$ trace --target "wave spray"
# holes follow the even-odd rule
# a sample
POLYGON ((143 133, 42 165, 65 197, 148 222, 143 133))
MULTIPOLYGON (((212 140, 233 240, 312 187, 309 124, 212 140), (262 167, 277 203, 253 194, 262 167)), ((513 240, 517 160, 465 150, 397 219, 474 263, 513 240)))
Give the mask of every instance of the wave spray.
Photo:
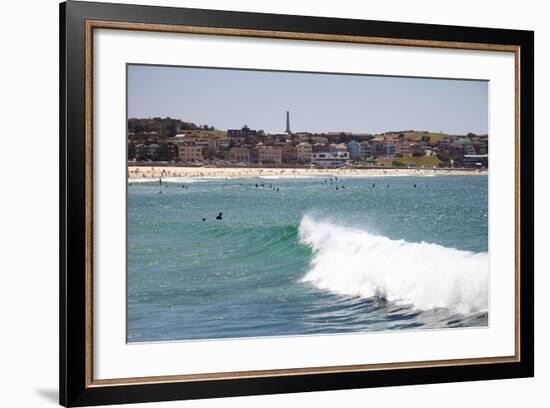
POLYGON ((454 249, 431 243, 413 243, 372 234, 364 230, 345 227, 326 221, 319 221, 307 215, 302 218, 299 228, 300 241, 312 248, 313 254, 310 269, 302 279, 302 282, 309 282, 319 288, 337 294, 367 298, 379 297, 403 306, 410 306, 419 310, 446 308, 458 313, 470 313, 487 311, 488 305, 489 261, 488 253, 476 253, 454 249))

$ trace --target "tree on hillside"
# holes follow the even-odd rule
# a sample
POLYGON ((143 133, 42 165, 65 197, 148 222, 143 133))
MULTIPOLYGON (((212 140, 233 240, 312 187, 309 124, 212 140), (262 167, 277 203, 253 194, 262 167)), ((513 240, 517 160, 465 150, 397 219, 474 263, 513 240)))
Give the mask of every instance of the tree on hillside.
POLYGON ((128 160, 133 160, 135 157, 135 144, 133 143, 128 143, 127 150, 128 160))
POLYGON ((168 125, 166 129, 167 132, 166 133, 168 137, 172 137, 176 135, 177 133, 177 124, 175 121, 171 121, 168 125))

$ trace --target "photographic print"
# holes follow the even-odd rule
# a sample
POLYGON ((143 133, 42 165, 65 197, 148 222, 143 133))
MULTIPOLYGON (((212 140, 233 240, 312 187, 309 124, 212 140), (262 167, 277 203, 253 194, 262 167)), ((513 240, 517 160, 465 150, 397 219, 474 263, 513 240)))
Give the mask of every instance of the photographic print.
POLYGON ((489 320, 488 189, 489 157, 488 104, 488 81, 345 74, 127 64, 127 342, 142 342, 333 334, 367 332, 487 327, 489 320))
POLYGON ((533 249, 534 207, 534 35, 531 31, 180 8, 70 1, 60 4, 59 387, 60 404, 67 406, 115 404, 533 377, 534 373, 534 272, 533 249))

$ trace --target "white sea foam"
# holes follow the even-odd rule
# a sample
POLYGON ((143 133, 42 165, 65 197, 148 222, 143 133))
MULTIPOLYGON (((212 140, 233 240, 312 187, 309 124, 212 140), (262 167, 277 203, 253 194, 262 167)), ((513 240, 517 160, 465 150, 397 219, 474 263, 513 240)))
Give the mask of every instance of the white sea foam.
MULTIPOLYGON (((265 179, 306 179, 325 178, 331 177, 333 176, 316 175, 312 176, 306 175, 293 175, 289 174, 287 175, 283 175, 263 176, 257 176, 258 178, 265 179)), ((253 177, 255 176, 250 176, 253 177)))
MULTIPOLYGON (((215 178, 211 177, 207 178, 189 177, 162 177, 162 182, 171 183, 192 183, 212 181, 216 181, 222 178, 215 178)), ((158 183, 160 178, 156 177, 152 178, 150 177, 144 177, 140 178, 129 178, 127 183, 158 183)))
POLYGON ((316 220, 310 216, 304 216, 299 227, 300 241, 311 246, 314 252, 309 272, 303 277, 302 281, 311 283, 321 289, 330 291, 338 294, 368 298, 378 296, 401 305, 409 305, 419 310, 426 310, 438 308, 447 308, 459 313, 468 313, 486 311, 488 306, 489 257, 487 253, 475 253, 423 242, 413 243, 402 240, 394 240, 358 229, 343 227, 330 222, 316 220))

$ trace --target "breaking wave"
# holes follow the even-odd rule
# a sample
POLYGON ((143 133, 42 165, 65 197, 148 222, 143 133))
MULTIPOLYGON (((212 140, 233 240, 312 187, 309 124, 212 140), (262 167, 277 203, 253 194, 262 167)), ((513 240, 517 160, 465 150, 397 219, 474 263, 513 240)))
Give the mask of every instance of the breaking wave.
POLYGON ((489 261, 488 253, 475 253, 423 242, 417 243, 395 240, 382 236, 372 234, 364 230, 345 227, 326 221, 318 221, 307 215, 302 218, 299 228, 299 240, 312 248, 313 254, 310 269, 302 279, 302 282, 309 282, 317 287, 337 294, 367 298, 379 297, 400 305, 412 307, 419 310, 446 308, 458 313, 470 313, 487 311, 488 305, 489 261))

